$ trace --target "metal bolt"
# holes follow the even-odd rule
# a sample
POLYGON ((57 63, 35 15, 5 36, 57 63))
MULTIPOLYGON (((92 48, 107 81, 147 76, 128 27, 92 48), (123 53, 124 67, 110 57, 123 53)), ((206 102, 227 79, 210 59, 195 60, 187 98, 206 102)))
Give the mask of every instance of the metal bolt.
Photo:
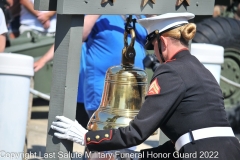
POLYGON ((236 70, 236 68, 233 68, 233 72, 237 71, 236 70))
POLYGON ((236 75, 236 79, 239 79, 239 77, 240 76, 236 75))
POLYGON ((224 68, 225 67, 221 66, 221 70, 224 70, 224 68))
POLYGON ((227 64, 227 67, 230 68, 231 68, 230 64, 227 64))
POLYGON ((196 6, 199 6, 199 4, 200 3, 196 2, 196 6))

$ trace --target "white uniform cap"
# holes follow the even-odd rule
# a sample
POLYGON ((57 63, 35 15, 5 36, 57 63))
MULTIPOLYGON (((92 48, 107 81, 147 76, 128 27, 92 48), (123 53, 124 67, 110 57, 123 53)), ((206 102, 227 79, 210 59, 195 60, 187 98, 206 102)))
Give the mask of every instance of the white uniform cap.
POLYGON ((168 29, 177 25, 183 24, 186 23, 187 25, 188 21, 188 20, 192 19, 196 16, 194 14, 186 12, 182 13, 170 13, 162 14, 162 15, 149 18, 139 19, 138 22, 140 24, 144 27, 145 27, 148 33, 149 34, 156 30, 159 30, 159 34, 160 33, 168 29))

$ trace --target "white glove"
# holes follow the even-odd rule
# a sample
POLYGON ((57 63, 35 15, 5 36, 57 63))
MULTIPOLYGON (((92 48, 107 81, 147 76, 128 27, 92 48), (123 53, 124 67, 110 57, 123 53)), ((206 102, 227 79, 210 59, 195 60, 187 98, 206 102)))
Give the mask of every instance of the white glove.
POLYGON ((57 122, 52 122, 51 128, 54 130, 59 131, 54 133, 54 136, 58 137, 60 139, 65 139, 70 140, 84 146, 85 144, 85 135, 88 131, 79 124, 76 120, 74 121, 71 120, 63 116, 56 116, 57 122))

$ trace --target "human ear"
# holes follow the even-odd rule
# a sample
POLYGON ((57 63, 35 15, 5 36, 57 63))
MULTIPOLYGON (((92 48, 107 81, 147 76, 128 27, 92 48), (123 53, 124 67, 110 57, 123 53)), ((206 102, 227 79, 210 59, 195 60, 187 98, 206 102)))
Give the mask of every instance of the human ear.
POLYGON ((165 37, 161 36, 160 38, 161 40, 161 44, 162 52, 164 52, 166 50, 167 46, 168 42, 167 44, 167 39, 165 37))

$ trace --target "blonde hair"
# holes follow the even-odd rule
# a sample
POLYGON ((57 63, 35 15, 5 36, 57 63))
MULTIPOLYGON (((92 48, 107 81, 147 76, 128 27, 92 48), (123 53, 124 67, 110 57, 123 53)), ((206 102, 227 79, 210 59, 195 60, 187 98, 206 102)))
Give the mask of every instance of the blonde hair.
POLYGON ((196 31, 196 25, 193 23, 189 23, 187 24, 174 29, 162 34, 162 36, 169 37, 182 41, 183 40, 187 43, 194 38, 196 31))

